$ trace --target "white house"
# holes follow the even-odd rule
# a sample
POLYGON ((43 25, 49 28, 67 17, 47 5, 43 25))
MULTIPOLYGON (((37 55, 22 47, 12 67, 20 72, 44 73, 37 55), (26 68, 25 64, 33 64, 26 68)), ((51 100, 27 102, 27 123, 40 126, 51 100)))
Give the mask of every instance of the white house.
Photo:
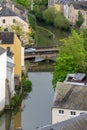
POLYGON ((65 12, 63 12, 66 19, 68 19, 69 15, 69 4, 66 3, 64 6, 64 10, 63 11, 65 12))
POLYGON ((9 105, 10 104, 10 100, 11 96, 15 95, 14 94, 14 65, 12 57, 14 55, 12 53, 7 51, 4 49, 0 47, 0 78, 1 76, 0 81, 0 111, 2 111, 4 109, 5 105, 9 105))
POLYGON ((70 84, 58 82, 56 86, 56 88, 54 98, 52 110, 52 124, 56 124, 55 123, 59 122, 75 117, 84 113, 87 113, 87 87, 80 85, 79 86, 74 84, 70 84))
POLYGON ((14 65, 15 67, 14 62, 13 54, 8 48, 7 53, 7 75, 6 79, 7 79, 9 83, 9 89, 11 98, 13 96, 15 91, 14 84, 14 65))
POLYGON ((6 78, 6 60, 7 62, 6 55, 6 50, 0 47, 0 111, 4 109, 5 105, 5 92, 6 78))
POLYGON ((24 26, 22 27, 25 32, 28 32, 28 26, 29 26, 27 21, 26 18, 27 17, 25 17, 21 14, 19 15, 11 9, 5 6, 6 5, 1 5, 0 8, 0 26, 3 27, 7 27, 13 25, 14 25, 14 24, 16 21, 22 24, 24 26))

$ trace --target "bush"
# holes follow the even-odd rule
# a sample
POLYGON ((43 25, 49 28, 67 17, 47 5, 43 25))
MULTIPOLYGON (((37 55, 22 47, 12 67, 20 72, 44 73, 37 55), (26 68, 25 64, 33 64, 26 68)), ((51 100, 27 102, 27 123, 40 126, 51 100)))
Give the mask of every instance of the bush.
POLYGON ((15 93, 11 100, 11 108, 15 108, 15 107, 20 101, 20 99, 18 95, 16 94, 15 93))
POLYGON ((25 78, 22 78, 22 87, 23 91, 27 92, 31 92, 32 88, 32 86, 31 88, 32 84, 30 80, 26 80, 25 78))

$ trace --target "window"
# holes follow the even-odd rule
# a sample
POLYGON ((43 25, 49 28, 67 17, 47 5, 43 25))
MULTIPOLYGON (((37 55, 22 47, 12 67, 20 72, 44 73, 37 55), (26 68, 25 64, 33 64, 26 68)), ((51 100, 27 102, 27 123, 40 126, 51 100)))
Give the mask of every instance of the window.
POLYGON ((15 19, 13 19, 13 23, 15 23, 15 19))
POLYGON ((3 19, 3 23, 5 23, 5 19, 3 19))
POLYGON ((75 111, 71 111, 70 114, 72 115, 76 115, 76 112, 75 111))
POLYGON ((64 110, 59 110, 59 114, 64 114, 64 110))

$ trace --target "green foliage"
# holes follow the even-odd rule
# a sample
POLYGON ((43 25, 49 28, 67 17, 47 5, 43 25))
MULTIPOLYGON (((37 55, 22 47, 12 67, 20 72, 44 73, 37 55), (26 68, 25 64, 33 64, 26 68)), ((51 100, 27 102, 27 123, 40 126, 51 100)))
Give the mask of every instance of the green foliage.
POLYGON ((47 22, 45 23, 52 24, 54 23, 54 20, 56 16, 56 11, 54 7, 50 7, 44 11, 43 14, 43 19, 47 22))
POLYGON ((57 81, 64 81, 65 78, 68 73, 82 72, 82 70, 81 69, 84 64, 85 64, 86 54, 84 47, 84 41, 83 34, 81 33, 78 34, 77 32, 73 31, 72 30, 71 36, 68 36, 70 37, 62 40, 63 44, 60 49, 59 55, 58 56, 56 60, 55 69, 53 76, 53 80, 52 81, 54 90, 55 89, 57 81))
POLYGON ((76 26, 80 28, 84 21, 84 18, 81 12, 79 10, 78 13, 78 18, 76 22, 76 26))
POLYGON ((32 88, 32 86, 31 88, 32 84, 30 80, 26 80, 23 76, 22 81, 22 87, 23 91, 27 92, 31 92, 32 88))
POLYGON ((58 28, 62 30, 70 31, 70 24, 68 20, 64 17, 62 13, 56 10, 55 11, 55 7, 50 7, 44 11, 43 14, 43 19, 47 22, 45 23, 51 24, 58 28))
MULTIPOLYGON (((16 22, 12 25, 8 27, 9 31, 15 32, 18 36, 20 36, 21 41, 22 40, 24 44, 31 44, 29 43, 29 39, 30 37, 28 32, 27 34, 27 32, 23 30, 23 24, 17 21, 14 21, 16 22)), ((33 40, 32 39, 32 41, 33 41, 33 40)))
POLYGON ((28 13, 28 19, 30 24, 33 29, 37 28, 36 27, 36 17, 32 14, 28 13))
POLYGON ((63 30, 70 31, 70 24, 68 20, 63 16, 64 15, 59 12, 58 11, 54 20, 54 26, 58 28, 63 30))
POLYGON ((34 0, 33 11, 33 12, 37 18, 42 19, 42 14, 45 9, 47 9, 47 5, 48 1, 46 0, 34 0))
POLYGON ((87 28, 83 30, 84 43, 84 47, 87 52, 87 28))
POLYGON ((27 9, 28 9, 30 4, 30 0, 16 0, 17 3, 23 6, 27 9))
POLYGON ((15 108, 18 103, 19 105, 20 100, 19 96, 16 94, 15 93, 11 100, 11 108, 15 108))

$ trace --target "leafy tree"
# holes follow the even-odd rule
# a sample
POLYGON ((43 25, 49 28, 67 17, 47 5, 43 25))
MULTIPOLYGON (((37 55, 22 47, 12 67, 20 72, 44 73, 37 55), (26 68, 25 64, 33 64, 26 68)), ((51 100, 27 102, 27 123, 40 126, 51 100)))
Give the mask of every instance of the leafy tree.
POLYGON ((32 37, 31 37, 29 33, 25 32, 22 27, 23 27, 23 24, 19 22, 15 21, 15 24, 12 25, 8 27, 9 29, 9 31, 13 31, 14 32, 19 36, 20 36, 21 40, 25 43, 23 44, 30 44, 34 42, 32 37), (30 41, 31 39, 31 43, 30 41))
POLYGON ((29 34, 22 29, 23 25, 22 23, 15 21, 15 24, 12 25, 8 27, 9 29, 9 31, 13 31, 14 32, 19 36, 20 36, 21 40, 26 44, 29 44, 29 34))
POLYGON ((55 16, 56 18, 56 13, 57 13, 55 9, 55 7, 50 7, 44 11, 43 14, 43 19, 47 22, 45 23, 52 24, 54 23, 55 16))
POLYGON ((80 28, 84 21, 84 18, 81 12, 79 10, 78 13, 78 18, 76 22, 76 26, 80 28))
POLYGON ((56 16, 54 20, 54 26, 60 29, 68 31, 69 29, 70 31, 70 24, 68 20, 64 17, 62 13, 57 11, 56 16))
POLYGON ((15 0, 17 3, 23 6, 27 9, 28 9, 30 4, 30 0, 15 0))
POLYGON ((82 33, 78 34, 77 32, 73 31, 72 31, 70 36, 68 37, 70 38, 64 39, 62 40, 63 44, 60 49, 59 55, 58 56, 56 60, 56 63, 54 67, 55 67, 55 70, 53 74, 53 78, 52 82, 53 84, 53 88, 55 89, 57 81, 64 81, 65 78, 68 73, 72 73, 79 72, 83 71, 81 69, 82 67, 85 63, 85 59, 86 53, 84 47, 84 40, 83 35, 82 33))
POLYGON ((48 1, 46 0, 34 0, 33 8, 33 12, 37 18, 42 19, 43 19, 42 16, 44 10, 47 9, 47 5, 48 1))
POLYGON ((47 22, 45 23, 52 24, 56 27, 63 30, 69 31, 70 29, 70 24, 68 20, 64 17, 62 13, 56 10, 55 7, 50 7, 44 11, 43 14, 43 19, 47 22))

